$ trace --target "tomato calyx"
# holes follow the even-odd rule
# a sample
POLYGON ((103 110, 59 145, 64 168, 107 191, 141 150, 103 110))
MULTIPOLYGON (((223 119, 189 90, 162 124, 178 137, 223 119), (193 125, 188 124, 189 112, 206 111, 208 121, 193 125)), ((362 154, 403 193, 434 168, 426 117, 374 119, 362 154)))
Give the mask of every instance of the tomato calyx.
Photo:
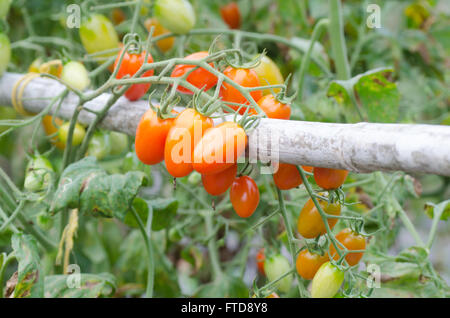
POLYGON ((264 49, 262 53, 257 55, 251 60, 247 62, 244 62, 243 57, 241 52, 239 51, 234 52, 234 54, 229 54, 225 56, 225 61, 228 65, 229 66, 236 69, 252 69, 259 65, 264 56, 266 56, 267 53, 265 49, 264 49))

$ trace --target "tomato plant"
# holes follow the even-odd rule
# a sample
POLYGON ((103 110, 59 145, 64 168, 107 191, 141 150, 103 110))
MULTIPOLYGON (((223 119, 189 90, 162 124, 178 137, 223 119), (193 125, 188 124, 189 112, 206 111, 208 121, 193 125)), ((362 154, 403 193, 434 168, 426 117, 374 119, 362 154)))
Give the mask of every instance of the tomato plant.
POLYGON ((237 173, 237 164, 235 164, 230 167, 224 170, 217 173, 211 174, 205 174, 201 175, 201 178, 204 189, 210 194, 216 196, 224 193, 230 188, 234 181, 237 173))
POLYGON ((258 206, 260 198, 260 195, 258 187, 254 180, 248 176, 242 176, 235 179, 231 185, 230 196, 230 200, 232 204, 234 211, 241 217, 246 218, 251 216, 255 211, 258 206))
MULTIPOLYGON (((255 87, 259 86, 259 82, 258 77, 255 71, 251 69, 246 69, 234 68, 230 66, 224 70, 223 74, 236 83, 244 87, 255 87)), ((226 82, 224 82, 220 89, 220 95, 223 101, 237 103, 247 105, 251 104, 246 97, 241 94, 237 89, 230 84, 226 82)), ((262 96, 261 91, 257 90, 250 93, 250 94, 255 101, 259 100, 262 96)), ((229 106, 235 110, 239 109, 239 113, 242 114, 246 111, 246 107, 241 107, 236 105, 230 104, 229 106)))
MULTIPOLYGON (((308 238, 314 238, 327 232, 324 222, 319 212, 312 199, 308 199, 308 200, 301 210, 298 219, 297 225, 298 231, 303 237, 308 238)), ((341 212, 341 207, 338 202, 332 203, 326 201, 318 198, 318 202, 324 212, 332 216, 339 216, 341 212)), ((338 220, 337 218, 329 218, 327 221, 329 228, 333 229, 338 220)))
MULTIPOLYGON (((193 71, 187 76, 186 80, 191 84, 198 88, 204 89, 206 91, 216 85, 217 81, 217 77, 213 74, 206 70, 202 68, 198 68, 193 71)), ((178 64, 174 69, 171 75, 173 77, 181 77, 191 70, 196 67, 193 65, 186 65, 178 64)), ((206 58, 208 56, 208 52, 202 51, 201 52, 197 52, 187 56, 185 58, 189 60, 198 60, 206 58)), ((177 87, 178 91, 188 94, 194 94, 190 90, 180 85, 177 87)), ((210 66, 213 67, 213 63, 209 63, 210 66)))
POLYGON ((325 253, 322 255, 312 252, 307 249, 302 251, 297 255, 296 264, 296 269, 299 275, 303 278, 307 280, 313 279, 316 273, 320 269, 321 265, 329 260, 328 255, 325 253))
POLYGON ((184 34, 190 31, 193 27, 195 25, 196 19, 195 13, 189 1, 185 0, 157 0, 154 5, 154 13, 156 17, 161 23, 165 28, 172 32, 180 34, 184 34))
MULTIPOLYGON (((345 228, 336 235, 336 239, 347 249, 348 249, 348 253, 345 257, 345 259, 350 266, 356 265, 361 259, 363 255, 363 252, 352 252, 352 250, 358 250, 360 251, 365 249, 366 245, 365 238, 361 235, 356 233, 349 228, 345 228)), ((339 256, 335 248, 331 243, 330 248, 330 254, 335 260, 339 260, 339 256)), ((341 247, 338 244, 338 248, 343 251, 341 247)))
POLYGON ((135 148, 137 156, 142 163, 149 165, 154 165, 164 160, 164 149, 167 135, 173 123, 173 119, 160 119, 155 111, 148 109, 140 120, 136 131, 135 148))
POLYGON ((205 117, 195 110, 191 108, 187 108, 178 115, 174 121, 172 126, 169 131, 166 140, 164 150, 164 158, 167 170, 173 177, 178 178, 186 176, 193 171, 192 161, 194 148, 199 141, 205 131, 213 126, 213 122, 211 118, 205 117))
MULTIPOLYGON (((133 53, 125 52, 121 51, 118 55, 114 64, 115 69, 120 61, 120 57, 124 54, 116 76, 119 79, 127 75, 134 76, 140 69, 144 63, 153 63, 153 59, 150 53, 147 54, 145 50, 137 54, 133 53), (146 56, 147 56, 147 60, 145 61, 146 56)), ((131 101, 134 101, 139 99, 147 92, 151 85, 150 83, 142 83, 138 84, 132 84, 127 90, 124 95, 131 101)), ((148 70, 143 73, 140 77, 148 77, 154 75, 154 70, 148 70)))
MULTIPOLYGON (((103 15, 99 14, 93 14, 81 23, 79 31, 81 41, 87 53, 92 54, 117 48, 119 47, 119 41, 118 36, 111 21, 103 15)), ((102 61, 114 55, 116 53, 112 52, 98 55, 97 57, 102 61)))
POLYGON ((244 153, 247 142, 247 137, 243 128, 238 124, 234 122, 225 122, 206 131, 202 138, 194 148, 193 157, 193 169, 202 174, 212 174, 220 172, 230 167, 235 164, 237 159, 244 153))
POLYGON ((311 296, 313 298, 331 298, 335 296, 339 290, 344 280, 344 272, 329 262, 324 262, 317 271, 312 281, 311 296))

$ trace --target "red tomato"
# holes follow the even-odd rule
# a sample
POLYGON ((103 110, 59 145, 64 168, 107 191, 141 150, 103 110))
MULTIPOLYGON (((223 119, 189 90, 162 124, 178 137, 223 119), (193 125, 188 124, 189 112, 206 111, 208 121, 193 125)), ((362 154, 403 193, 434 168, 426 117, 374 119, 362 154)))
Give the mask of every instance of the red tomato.
MULTIPOLYGON (((349 228, 345 228, 334 237, 345 246, 349 251, 349 252, 345 257, 347 263, 351 266, 357 265, 363 256, 363 252, 351 252, 353 250, 364 250, 366 246, 365 238, 361 235, 356 233, 349 228)), ((339 260, 339 255, 336 251, 333 244, 330 244, 330 254, 334 260, 339 260)), ((337 247, 341 250, 340 246, 337 247)))
POLYGON ((230 2, 230 3, 220 8, 220 11, 222 18, 227 25, 232 29, 239 29, 241 24, 240 10, 239 9, 238 5, 234 2, 230 2))
MULTIPOLYGON (((281 190, 287 190, 298 187, 302 184, 302 179, 300 174, 296 166, 290 164, 280 163, 277 172, 273 176, 274 181, 276 186, 281 190)), ((301 166, 305 171, 312 172, 313 167, 305 166, 301 166)))
MULTIPOLYGON (((230 66, 225 69, 226 70, 222 73, 236 83, 244 87, 255 87, 260 86, 258 77, 256 73, 253 69, 246 69, 234 68, 230 66)), ((239 91, 228 83, 224 82, 220 89, 220 95, 223 101, 228 102, 238 103, 242 104, 249 105, 250 103, 239 91)), ((255 101, 257 101, 262 98, 262 93, 261 89, 256 91, 252 91, 250 94, 255 101)), ((239 110, 239 106, 235 105, 228 105, 235 110, 239 110)), ((246 107, 242 107, 239 111, 240 114, 242 114, 246 111, 246 107)), ((254 114, 257 112, 252 109, 250 113, 254 114)))
MULTIPOLYGON (((297 225, 299 233, 306 238, 314 238, 318 236, 326 233, 326 229, 325 224, 322 219, 319 212, 315 206, 313 200, 309 199, 304 206, 301 211, 299 216, 297 225)), ((321 199, 317 199, 324 212, 331 215, 340 215, 341 210, 341 206, 338 202, 334 203, 330 203, 321 199)), ((337 218, 329 218, 327 221, 331 230, 334 227, 338 220, 337 218)))
POLYGON ((193 169, 202 174, 212 174, 220 172, 230 167, 236 163, 237 158, 241 156, 245 151, 247 143, 247 137, 243 128, 234 122, 225 122, 206 131, 199 143, 194 147, 193 164, 193 169))
POLYGON ((265 275, 264 266, 265 259, 264 248, 261 248, 258 252, 256 256, 256 260, 258 271, 263 275, 265 275))
POLYGON ((205 117, 192 108, 187 108, 180 113, 175 119, 166 139, 164 153, 164 158, 167 170, 172 176, 178 178, 186 176, 193 170, 192 163, 192 156, 194 148, 203 135, 205 131, 213 126, 213 121, 211 118, 205 117))
POLYGON ((259 190, 255 182, 251 177, 247 176, 242 176, 235 179, 231 187, 230 194, 230 200, 235 211, 240 217, 245 218, 250 217, 254 212, 258 206, 260 197, 259 190))
POLYGON ((266 95, 259 99, 257 103, 263 111, 264 111, 268 118, 280 119, 284 119, 288 120, 290 117, 291 113, 291 109, 290 105, 284 104, 276 100, 274 96, 271 93, 270 95, 266 95))
POLYGON ((164 148, 167 135, 173 123, 173 119, 168 119, 164 120, 159 118, 157 114, 150 108, 142 117, 137 128, 135 142, 135 146, 136 154, 140 161, 145 164, 152 165, 161 162, 164 158, 164 148))
MULTIPOLYGON (((206 70, 202 68, 198 68, 193 71, 187 76, 186 80, 191 84, 198 88, 203 88, 205 92, 217 84, 217 77, 213 74, 206 70)), ((187 72, 196 67, 195 65, 186 65, 180 64, 176 65, 170 77, 181 77, 187 72)), ((202 51, 186 56, 185 59, 192 60, 199 60, 204 58, 208 56, 208 52, 202 51)), ((193 94, 193 92, 186 88, 178 85, 177 89, 180 93, 193 94)), ((213 63, 209 63, 210 66, 213 67, 213 63)))
MULTIPOLYGON (((139 54, 130 54, 126 51, 123 57, 122 62, 116 76, 117 80, 127 75, 132 76, 137 72, 144 63, 146 53, 147 52, 143 51, 139 54)), ((139 99, 147 92, 151 85, 150 83, 142 83, 140 84, 134 84, 129 87, 125 93, 125 95, 130 101, 134 101, 139 99)), ((154 75, 154 70, 149 70, 144 73, 140 77, 148 77, 154 75)), ((119 53, 114 64, 114 69, 116 68, 123 50, 123 48, 119 53)), ((150 53, 148 53, 147 63, 153 63, 153 59, 150 53)))
POLYGON ((328 254, 324 253, 322 256, 316 253, 312 253, 306 249, 298 254, 296 261, 296 268, 299 275, 306 280, 310 280, 314 278, 314 276, 323 263, 329 261, 328 254))
POLYGON ((232 184, 236 176, 237 170, 237 164, 235 164, 225 170, 214 174, 202 174, 202 182, 205 189, 209 194, 214 195, 218 195, 222 194, 228 190, 232 184))
POLYGON ((318 186, 319 186, 323 189, 328 190, 336 189, 340 187, 345 181, 349 171, 336 169, 324 168, 314 167, 314 178, 318 186))

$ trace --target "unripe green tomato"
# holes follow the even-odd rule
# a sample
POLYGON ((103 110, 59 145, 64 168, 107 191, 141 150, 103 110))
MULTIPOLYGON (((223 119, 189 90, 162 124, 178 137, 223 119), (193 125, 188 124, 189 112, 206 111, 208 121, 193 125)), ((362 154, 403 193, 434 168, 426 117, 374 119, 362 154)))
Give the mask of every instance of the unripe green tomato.
POLYGON ((51 174, 54 170, 49 160, 42 156, 38 156, 31 159, 28 163, 26 170, 24 184, 25 189, 31 192, 38 192, 47 189, 51 181, 51 174))
POLYGON ((154 6, 154 14, 157 19, 165 28, 174 33, 180 34, 184 34, 190 31, 194 27, 196 20, 195 13, 189 1, 185 0, 157 0, 154 6))
POLYGON ((202 177, 201 174, 195 171, 194 171, 189 175, 188 179, 188 183, 192 185, 196 185, 200 183, 202 177))
POLYGON ((171 228, 169 231, 169 240, 172 242, 179 242, 182 238, 180 231, 176 228, 171 228))
MULTIPOLYGON (((86 51, 91 54, 120 47, 119 46, 119 41, 117 33, 111 21, 103 15, 99 14, 92 14, 88 19, 82 22, 79 31, 81 41, 86 51)), ((100 55, 95 57, 105 60, 109 57, 116 55, 117 51, 100 55)))
POLYGON ((344 280, 344 272, 329 262, 325 262, 318 270, 315 275, 312 281, 311 298, 331 298, 335 296, 339 290, 344 280))
POLYGON ((93 156, 97 158, 97 160, 100 160, 107 156, 110 153, 111 145, 110 141, 109 136, 107 133, 99 131, 100 132, 95 132, 90 141, 88 147, 87 155, 89 156, 93 156))
MULTIPOLYGON (((75 126, 72 138, 72 146, 76 146, 80 145, 83 140, 85 136, 85 128, 78 123, 76 123, 75 126)), ((58 132, 58 137, 61 142, 65 144, 67 143, 68 135, 70 126, 70 122, 65 122, 59 127, 58 132)))
POLYGON ((109 134, 110 146, 111 144, 110 151, 110 155, 116 155, 121 154, 128 149, 128 136, 125 134, 111 131, 109 134))
MULTIPOLYGON (((270 283, 273 281, 292 269, 290 264, 287 258, 280 254, 277 254, 265 260, 264 267, 265 273, 270 283)), ((275 284, 275 287, 281 292, 288 292, 292 284, 293 278, 292 274, 289 274, 275 284)))
POLYGON ((7 16, 9 11, 10 5, 12 0, 0 0, 0 19, 6 19, 7 16))
POLYGON ((0 76, 4 73, 7 68, 9 62, 11 57, 11 50, 9 38, 3 33, 0 33, 0 76))
POLYGON ((44 230, 48 230, 53 227, 54 221, 54 220, 50 215, 43 211, 44 212, 40 212, 36 217, 36 221, 39 227, 44 230))
POLYGON ((60 78, 68 84, 73 87, 81 91, 85 90, 90 84, 90 80, 88 72, 82 63, 75 61, 71 61, 64 65, 62 70, 60 78))

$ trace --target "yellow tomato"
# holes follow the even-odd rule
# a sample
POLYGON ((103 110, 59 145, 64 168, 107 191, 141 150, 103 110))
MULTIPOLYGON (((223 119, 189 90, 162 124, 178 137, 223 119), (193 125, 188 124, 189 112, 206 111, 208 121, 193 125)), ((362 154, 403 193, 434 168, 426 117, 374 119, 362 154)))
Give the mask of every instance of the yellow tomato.
MULTIPOLYGON (((148 18, 144 23, 145 27, 149 32, 152 26, 154 27, 154 31, 153 36, 154 37, 165 34, 170 32, 167 29, 162 26, 156 18, 148 18)), ((166 52, 171 49, 174 43, 174 37, 170 37, 157 41, 156 43, 158 47, 161 51, 166 52)))
MULTIPOLYGON (((260 84, 262 86, 281 84, 283 84, 284 80, 282 75, 277 65, 268 57, 264 56, 261 60, 259 65, 253 69, 257 73, 260 84)), ((271 93, 270 89, 265 89, 267 90, 263 90, 263 95, 267 95, 271 93)), ((276 93, 280 91, 280 89, 273 89, 276 93)))

